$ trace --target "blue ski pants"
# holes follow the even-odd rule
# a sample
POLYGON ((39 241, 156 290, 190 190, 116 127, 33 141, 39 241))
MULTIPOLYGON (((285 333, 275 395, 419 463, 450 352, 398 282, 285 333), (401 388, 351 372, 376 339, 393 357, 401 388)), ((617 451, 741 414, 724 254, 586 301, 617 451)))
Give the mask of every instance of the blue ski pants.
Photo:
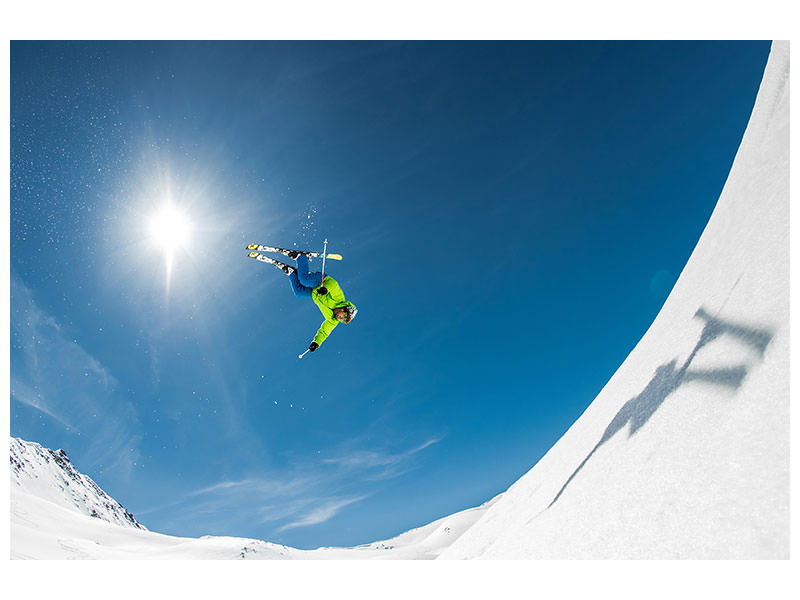
POLYGON ((289 277, 294 294, 298 297, 312 297, 312 290, 322 284, 322 274, 319 272, 309 272, 309 258, 305 255, 301 254, 296 258, 297 270, 291 273, 289 277))

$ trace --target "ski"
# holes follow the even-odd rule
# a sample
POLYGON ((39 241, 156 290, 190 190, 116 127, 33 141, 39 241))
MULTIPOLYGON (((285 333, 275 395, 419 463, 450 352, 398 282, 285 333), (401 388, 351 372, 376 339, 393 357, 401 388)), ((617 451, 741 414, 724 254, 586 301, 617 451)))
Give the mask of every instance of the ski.
POLYGON ((282 254, 292 259, 296 258, 298 254, 303 254, 311 258, 317 258, 325 256, 326 258, 336 260, 342 260, 342 255, 334 253, 326 253, 294 250, 258 244, 248 244, 246 248, 248 250, 256 250, 262 252, 273 252, 282 254))
POLYGON ((247 253, 249 257, 272 265, 277 267, 282 270, 285 274, 289 275, 296 270, 296 268, 271 258, 263 255, 255 251, 247 253))

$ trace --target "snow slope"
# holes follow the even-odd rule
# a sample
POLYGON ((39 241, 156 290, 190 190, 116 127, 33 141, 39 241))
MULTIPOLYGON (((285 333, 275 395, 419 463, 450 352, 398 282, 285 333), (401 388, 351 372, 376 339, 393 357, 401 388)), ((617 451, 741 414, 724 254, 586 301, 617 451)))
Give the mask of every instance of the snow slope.
POLYGON ((103 491, 88 477, 79 473, 62 450, 56 451, 16 438, 11 439, 11 558, 24 559, 333 559, 432 559, 477 521, 496 498, 482 506, 457 513, 391 539, 353 548, 323 548, 307 551, 254 539, 208 536, 195 539, 170 536, 148 531, 127 511, 103 491))
POLYGON ((775 42, 748 126, 717 206, 697 246, 668 299, 652 326, 586 411, 544 457, 488 510, 484 517, 447 549, 439 558, 618 558, 622 559, 713 558, 786 559, 789 552, 789 43, 775 42))
POLYGON ((722 194, 704 233, 671 294, 652 326, 584 414, 539 462, 506 492, 477 508, 460 512, 388 540, 353 548, 326 548, 304 551, 259 540, 225 537, 180 538, 147 531, 128 512, 72 467, 65 455, 19 440, 11 439, 11 558, 263 559, 443 558, 789 558, 789 345, 788 42, 774 44, 749 125, 722 194))
POLYGON ((63 450, 53 451, 33 442, 26 442, 17 438, 10 438, 10 466, 12 490, 22 494, 34 496, 71 510, 77 510, 83 514, 122 526, 145 529, 130 513, 95 484, 92 479, 76 470, 63 450))

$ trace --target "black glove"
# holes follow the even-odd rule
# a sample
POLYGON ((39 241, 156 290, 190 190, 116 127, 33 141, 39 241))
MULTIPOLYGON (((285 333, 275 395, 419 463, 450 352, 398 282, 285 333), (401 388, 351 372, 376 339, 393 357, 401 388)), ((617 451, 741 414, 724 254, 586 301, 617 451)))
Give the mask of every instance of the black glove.
POLYGON ((312 341, 309 347, 309 351, 313 352, 320 346, 314 341, 312 341))
POLYGON ((328 292, 327 288, 323 286, 320 286, 317 290, 318 294, 321 295, 326 295, 328 292))

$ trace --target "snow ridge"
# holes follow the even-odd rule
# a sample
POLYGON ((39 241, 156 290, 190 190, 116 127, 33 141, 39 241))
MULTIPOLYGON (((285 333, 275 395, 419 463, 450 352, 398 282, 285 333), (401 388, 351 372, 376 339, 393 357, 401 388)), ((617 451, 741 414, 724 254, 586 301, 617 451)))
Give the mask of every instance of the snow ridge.
POLYGON ((131 513, 99 487, 91 478, 79 472, 72 464, 64 451, 60 449, 55 451, 45 448, 39 444, 16 438, 10 438, 10 464, 11 482, 22 492, 36 496, 63 507, 75 510, 85 515, 103 520, 120 526, 146 530, 134 517, 131 513))

